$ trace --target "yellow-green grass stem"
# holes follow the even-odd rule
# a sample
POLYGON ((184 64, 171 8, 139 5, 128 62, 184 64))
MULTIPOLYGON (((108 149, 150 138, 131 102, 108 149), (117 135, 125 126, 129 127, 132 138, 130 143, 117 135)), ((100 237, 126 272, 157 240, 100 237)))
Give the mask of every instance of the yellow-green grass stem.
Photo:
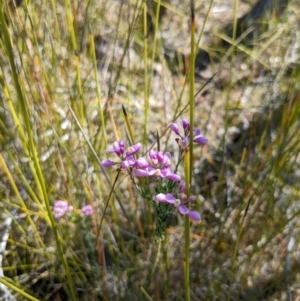
POLYGON ((39 213, 46 221, 49 226, 50 224, 50 220, 48 215, 46 211, 37 194, 35 193, 30 184, 26 178, 26 176, 22 172, 20 168, 18 163, 12 155, 11 153, 8 153, 8 157, 11 161, 13 163, 14 169, 14 175, 18 175, 21 180, 21 182, 24 186, 25 187, 28 194, 32 199, 35 204, 37 205, 39 212, 39 213))
MULTIPOLYGON (((30 11, 27 10, 26 14, 30 23, 31 29, 30 33, 32 36, 34 43, 35 49, 34 56, 32 56, 32 60, 34 60, 36 56, 37 57, 39 61, 39 64, 37 64, 41 67, 41 71, 45 80, 47 88, 50 91, 52 91, 52 85, 46 70, 44 64, 39 45, 38 39, 36 34, 35 25, 32 19, 32 15, 31 15, 30 11)), ((51 64, 52 70, 56 69, 56 60, 52 60, 52 66, 51 64)), ((29 80, 28 77, 26 79, 28 83, 28 86, 30 86, 29 80)), ((51 41, 52 43, 52 38, 51 41)), ((27 49, 28 51, 28 46, 27 49)))
POLYGON ((194 118, 194 114, 195 100, 194 96, 195 86, 195 13, 194 2, 195 1, 191 0, 191 32, 190 41, 191 39, 190 60, 189 72, 190 80, 190 88, 189 92, 190 108, 190 141, 189 145, 190 151, 190 163, 189 165, 190 169, 189 171, 190 173, 189 182, 187 183, 191 184, 192 175, 193 157, 193 142, 194 118))
MULTIPOLYGON (((193 141, 194 119, 194 99, 195 83, 194 85, 195 77, 195 9, 194 2, 195 1, 191 0, 191 6, 190 43, 191 50, 190 51, 189 79, 190 81, 189 97, 190 109, 190 136, 189 149, 185 151, 184 157, 185 165, 184 167, 185 169, 186 193, 189 197, 190 193, 190 188, 192 179, 193 153, 193 141)), ((185 255, 184 268, 185 290, 185 300, 190 301, 190 269, 189 265, 190 255, 190 223, 189 216, 185 215, 185 255)))
POLYGON ((97 230, 97 237, 96 242, 98 241, 98 237, 99 237, 102 226, 105 216, 107 208, 108 208, 109 202, 111 198, 115 188, 117 182, 120 174, 121 170, 119 170, 116 176, 113 184, 111 188, 110 193, 109 195, 103 211, 102 217, 101 218, 100 223, 97 230))
MULTIPOLYGON (((74 27, 74 22, 73 18, 75 17, 72 12, 70 0, 66 0, 68 1, 65 1, 65 9, 66 15, 67 25, 71 40, 73 49, 75 52, 76 53, 78 49, 77 38, 74 27)), ((72 3, 73 5, 73 0, 72 3)))
POLYGON ((238 15, 237 16, 238 12, 238 8, 239 0, 235 0, 234 7, 234 18, 233 27, 232 38, 234 42, 236 38, 237 29, 238 15))
MULTIPOLYGON (((189 276, 190 270, 189 264, 190 252, 190 221, 188 216, 186 214, 185 218, 184 229, 185 229, 184 233, 185 239, 184 251, 185 255, 184 260, 184 278, 185 296, 185 300, 190 301, 190 274, 189 276)), ((189 184, 191 179, 190 178, 190 158, 191 154, 189 150, 186 150, 184 154, 184 168, 185 172, 186 190, 186 194, 189 195, 190 193, 190 186, 189 184)))
POLYGON ((54 26, 55 38, 58 39, 59 43, 61 41, 59 25, 58 26, 58 21, 56 7, 56 0, 51 0, 52 11, 52 15, 54 19, 54 26))
POLYGON ((147 98, 149 102, 149 100, 150 94, 153 76, 153 67, 155 59, 156 53, 156 49, 157 35, 159 24, 159 17, 161 4, 161 0, 157 0, 156 5, 157 3, 155 16, 154 33, 153 40, 152 55, 150 65, 150 76, 148 86, 148 93, 147 98))
POLYGON ((148 34, 147 13, 147 0, 143 0, 143 20, 144 48, 143 57, 144 55, 144 126, 143 141, 143 145, 146 145, 147 139, 147 129, 148 117, 149 103, 149 99, 148 72, 148 37, 147 39, 148 34))
POLYGON ((205 15, 204 22, 203 20, 201 31, 197 41, 196 46, 197 48, 200 45, 202 38, 204 34, 205 26, 207 22, 213 5, 214 1, 215 0, 211 0, 209 5, 208 10, 205 15))
POLYGON ((96 83, 96 89, 98 105, 100 117, 101 129, 101 136, 100 141, 101 139, 101 144, 100 148, 102 149, 106 149, 107 145, 107 138, 105 128, 105 120, 101 103, 102 98, 101 93, 100 83, 99 79, 97 63, 95 50, 94 39, 94 35, 90 34, 90 38, 91 52, 93 64, 94 74, 95 79, 96 83))
POLYGON ((145 296, 147 299, 147 300, 152 301, 153 301, 153 300, 149 294, 147 292, 143 286, 140 287, 140 288, 142 292, 145 296))
MULTIPOLYGON (((2 84, 3 89, 3 93, 7 101, 7 104, 12 117, 13 121, 16 126, 17 131, 22 142, 22 145, 24 153, 27 158, 30 158, 30 151, 29 151, 25 133, 22 126, 21 122, 15 110, 12 102, 10 93, 8 87, 3 83, 2 79, 0 79, 0 83, 2 84)), ((43 194, 41 184, 40 186, 40 182, 38 179, 34 166, 31 161, 29 161, 29 165, 33 175, 35 181, 39 192, 41 196, 43 194)))
POLYGON ((0 277, 0 283, 4 285, 15 292, 22 296, 28 300, 35 301, 41 301, 41 299, 38 299, 31 295, 25 292, 23 288, 18 287, 11 279, 4 277, 0 277))
POLYGON ((131 144, 135 144, 135 141, 133 133, 131 124, 129 120, 127 112, 123 104, 122 106, 122 110, 124 117, 128 132, 131 144))
POLYGON ((76 62, 77 80, 77 84, 76 86, 78 91, 79 97, 79 103, 80 113, 81 123, 84 127, 84 125, 85 107, 83 93, 81 77, 80 59, 80 57, 78 53, 76 53, 76 62))
POLYGON ((10 183, 12 189, 21 207, 20 209, 26 214, 26 220, 27 218, 29 222, 32 227, 34 233, 37 238, 39 246, 42 246, 40 247, 44 248, 44 245, 40 237, 37 233, 38 233, 38 231, 35 224, 29 214, 29 211, 25 203, 20 194, 16 184, 11 173, 10 172, 1 153, 0 154, 0 169, 3 170, 7 177, 10 183))
POLYGON ((61 241, 58 234, 55 223, 51 208, 49 201, 46 187, 45 182, 36 149, 32 131, 26 98, 20 84, 20 80, 15 63, 12 44, 5 19, 4 13, 2 7, 0 7, 0 23, 2 28, 2 32, 4 41, 4 45, 8 54, 9 62, 11 68, 12 76, 16 91, 18 101, 19 101, 21 109, 21 113, 23 117, 25 125, 27 135, 28 139, 28 148, 30 152, 30 161, 33 161, 35 171, 32 172, 37 174, 38 183, 41 187, 42 193, 42 197, 45 203, 46 207, 50 220, 52 229, 55 239, 57 247, 59 257, 64 267, 69 287, 69 294, 72 300, 77 300, 74 285, 68 264, 64 256, 62 249, 61 241))

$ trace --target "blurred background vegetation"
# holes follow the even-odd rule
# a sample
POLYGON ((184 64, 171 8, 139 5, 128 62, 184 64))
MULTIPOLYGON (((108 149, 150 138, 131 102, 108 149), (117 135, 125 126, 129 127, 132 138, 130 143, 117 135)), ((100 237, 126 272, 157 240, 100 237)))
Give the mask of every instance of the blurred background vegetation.
MULTIPOLYGON (((170 221, 159 267, 152 276, 155 250, 153 211, 135 191, 129 178, 121 173, 105 214, 100 236, 98 231, 116 172, 102 170, 97 158, 106 159, 106 146, 121 138, 126 139, 125 121, 122 112, 122 104, 126 107, 134 131, 135 141, 143 141, 146 150, 155 140, 156 131, 163 132, 188 102, 187 71, 189 67, 190 35, 189 30, 190 2, 175 0, 161 1, 30 0, 13 2, 2 0, 1 4, 0 25, 0 214, 0 300, 184 300, 183 273, 183 219, 175 217, 170 221), (55 221, 50 213, 55 200, 66 199, 75 209, 91 203, 95 212, 92 218, 74 214, 55 221)), ((299 87, 300 25, 300 9, 297 1, 261 0, 217 0, 206 1, 196 0, 197 55, 195 63, 196 89, 195 125, 210 139, 207 147, 195 149, 193 192, 197 195, 202 222, 191 226, 191 300, 300 300, 299 213, 300 144, 299 135, 300 91, 299 87)), ((168 132, 161 137, 161 150, 177 153, 175 138, 168 132)), ((178 119, 186 118, 189 111, 185 110, 178 119)))

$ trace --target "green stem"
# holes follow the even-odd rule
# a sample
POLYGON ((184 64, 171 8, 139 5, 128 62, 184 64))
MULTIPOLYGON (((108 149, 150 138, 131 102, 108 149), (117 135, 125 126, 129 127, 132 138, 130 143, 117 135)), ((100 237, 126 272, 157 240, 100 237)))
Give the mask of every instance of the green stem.
MULTIPOLYGON (((185 229, 184 233, 185 239, 185 245, 184 249, 185 253, 184 264, 184 276, 185 296, 185 300, 190 301, 190 280, 189 276, 190 270, 189 271, 190 245, 190 227, 189 216, 185 215, 185 229)), ((191 170, 190 161, 190 154, 189 150, 186 150, 184 156, 185 175, 186 187, 186 194, 190 196, 190 186, 189 184, 191 180, 190 177, 190 168, 191 170)))
POLYGON ((185 219, 185 250, 184 269, 185 289, 185 300, 190 301, 190 274, 189 276, 190 270, 189 264, 190 252, 190 223, 189 218, 186 214, 185 219))
POLYGON ((144 97, 144 127, 143 140, 143 144, 146 145, 147 139, 147 127, 148 117, 149 99, 149 95, 148 88, 149 90, 148 83, 148 70, 147 65, 148 57, 148 53, 147 24, 147 2, 148 1, 144 0, 143 7, 143 13, 144 41, 144 54, 143 52, 144 58, 144 92, 145 90, 144 97))
MULTIPOLYGON (((194 94, 195 86, 194 88, 195 70, 195 13, 194 0, 191 0, 191 34, 190 38, 191 42, 190 67, 189 65, 190 88, 190 137, 189 150, 185 152, 185 169, 186 189, 186 193, 189 197, 190 193, 190 188, 192 179, 193 153, 193 141, 194 119, 194 94)), ((185 300, 190 301, 190 269, 189 265, 190 255, 190 224, 189 217, 185 215, 185 258, 184 267, 185 289, 185 300)))

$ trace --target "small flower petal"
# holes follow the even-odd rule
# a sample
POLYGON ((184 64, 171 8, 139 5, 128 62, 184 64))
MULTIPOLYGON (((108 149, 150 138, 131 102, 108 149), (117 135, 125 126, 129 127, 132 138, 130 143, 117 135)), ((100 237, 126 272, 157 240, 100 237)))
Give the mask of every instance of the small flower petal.
POLYGON ((148 161, 144 158, 142 157, 137 159, 135 164, 136 164, 137 167, 143 169, 143 168, 147 168, 149 165, 148 161))
POLYGON ((185 133, 190 130, 190 123, 184 120, 182 120, 181 123, 182 126, 185 132, 185 133))
POLYGON ((158 170, 151 167, 148 167, 144 169, 135 169, 134 171, 134 175, 138 177, 147 177, 156 175, 157 171, 158 170))
POLYGON ((207 143, 208 139, 204 136, 201 134, 201 130, 199 129, 194 129, 194 133, 193 140, 194 142, 201 145, 205 145, 207 143))
POLYGON ((166 178, 168 178, 168 179, 173 181, 174 182, 179 182, 181 179, 182 178, 178 175, 173 173, 173 174, 167 176, 166 178))
POLYGON ((149 153, 149 157, 151 161, 154 166, 158 165, 159 162, 158 157, 158 153, 153 150, 150 150, 149 153))
POLYGON ((181 182, 183 183, 181 184, 179 189, 180 193, 185 193, 185 182, 181 182))
POLYGON ((172 180, 173 182, 177 182, 180 181, 181 177, 178 175, 172 172, 173 171, 169 168, 166 168, 161 170, 161 176, 162 178, 166 178, 172 180))
POLYGON ((121 140, 117 143, 119 144, 119 148, 122 155, 124 153, 125 145, 124 141, 122 140, 121 140))
POLYGON ((101 163, 104 168, 107 168, 112 166, 116 164, 117 163, 110 160, 103 160, 101 163))
POLYGON ((162 202, 171 203, 169 204, 174 204, 176 202, 176 198, 171 194, 169 193, 165 194, 161 193, 157 195, 156 196, 156 200, 162 202))
POLYGON ((163 159, 161 161, 163 162, 163 166, 164 168, 166 167, 170 167, 171 165, 171 154, 168 152, 167 152, 163 155, 163 159))
POLYGON ((200 135, 201 134, 201 130, 197 128, 195 128, 193 132, 194 133, 194 137, 200 135))
POLYGON ((208 140, 205 136, 199 135, 200 136, 195 136, 193 140, 194 142, 198 144, 203 145, 207 144, 208 140))
POLYGON ((155 197, 157 201, 164 202, 166 202, 166 195, 162 193, 159 194, 155 196, 157 197, 155 197))
POLYGON ((144 169, 135 169, 134 171, 134 175, 137 177, 147 177, 149 176, 147 171, 144 169))
POLYGON ((136 154, 141 148, 141 143, 137 143, 137 144, 130 146, 127 150, 126 155, 128 156, 136 154))
POLYGON ((192 196, 194 195, 191 196, 186 198, 185 202, 189 202, 194 201, 196 200, 196 196, 192 196))
POLYGON ((170 126, 170 129, 176 134, 180 136, 179 130, 177 125, 174 123, 173 122, 170 126))
POLYGON ((190 211, 189 210, 188 215, 191 219, 195 221, 199 221, 201 220, 201 216, 199 212, 195 211, 190 211))
POLYGON ((113 145, 106 150, 108 154, 109 153, 114 153, 120 157, 124 152, 125 145, 123 141, 121 140, 119 141, 117 141, 113 143, 113 145))
POLYGON ((183 215, 185 215, 189 213, 189 209, 184 205, 183 206, 182 204, 178 206, 178 208, 179 212, 183 215))
POLYGON ((133 156, 129 156, 122 162, 121 167, 121 169, 127 169, 132 166, 134 166, 136 161, 133 156))
POLYGON ((165 156, 163 152, 161 151, 160 150, 157 154, 157 158, 159 163, 163 163, 164 162, 164 158, 165 156))

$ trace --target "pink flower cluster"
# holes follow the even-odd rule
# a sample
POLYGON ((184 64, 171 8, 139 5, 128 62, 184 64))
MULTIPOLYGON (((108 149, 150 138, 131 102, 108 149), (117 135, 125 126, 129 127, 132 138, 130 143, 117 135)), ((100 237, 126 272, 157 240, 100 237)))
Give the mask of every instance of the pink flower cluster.
POLYGON ((107 149, 107 153, 114 153, 122 160, 118 162, 116 161, 106 160, 102 161, 102 166, 106 168, 110 167, 119 163, 121 170, 126 170, 133 173, 134 176, 139 177, 146 177, 165 178, 170 180, 176 182, 180 181, 180 176, 174 173, 171 168, 171 155, 169 152, 163 153, 162 151, 156 152, 150 149, 149 156, 149 162, 146 158, 142 157, 136 159, 134 155, 142 148, 140 143, 130 146, 125 152, 125 146, 124 141, 121 140, 117 142, 114 142, 113 146, 107 149))
MULTIPOLYGON (((55 218, 60 218, 64 216, 65 215, 67 215, 73 211, 73 206, 69 205, 67 201, 61 200, 57 200, 54 204, 53 209, 55 218)), ((85 216, 90 216, 94 214, 93 209, 91 205, 86 205, 81 208, 81 213, 85 216)))
MULTIPOLYGON (((140 143, 130 146, 126 150, 124 140, 113 142, 113 145, 107 149, 107 153, 114 153, 119 158, 117 161, 107 160, 102 160, 102 167, 107 168, 115 165, 119 165, 120 170, 128 172, 131 176, 139 178, 146 177, 150 177, 156 179, 167 179, 174 183, 170 184, 162 184, 162 181, 158 181, 158 187, 155 188, 156 193, 155 200, 158 202, 173 205, 178 212, 183 215, 188 215, 192 220, 199 221, 201 217, 199 212, 190 210, 186 204, 195 200, 195 196, 187 196, 185 193, 185 184, 181 185, 177 194, 170 193, 181 179, 182 178, 171 169, 171 154, 167 152, 149 150, 148 159, 144 157, 138 157, 137 154, 141 149, 141 145, 140 143), (168 193, 161 193, 163 192, 170 192, 168 193)), ((181 124, 184 133, 182 135, 178 127, 175 123, 170 124, 170 128, 176 135, 180 136, 176 140, 182 152, 189 147, 190 139, 190 124, 182 119, 181 124)), ((203 145, 207 144, 207 138, 201 134, 200 129, 193 129, 193 141, 198 144, 203 145)))

